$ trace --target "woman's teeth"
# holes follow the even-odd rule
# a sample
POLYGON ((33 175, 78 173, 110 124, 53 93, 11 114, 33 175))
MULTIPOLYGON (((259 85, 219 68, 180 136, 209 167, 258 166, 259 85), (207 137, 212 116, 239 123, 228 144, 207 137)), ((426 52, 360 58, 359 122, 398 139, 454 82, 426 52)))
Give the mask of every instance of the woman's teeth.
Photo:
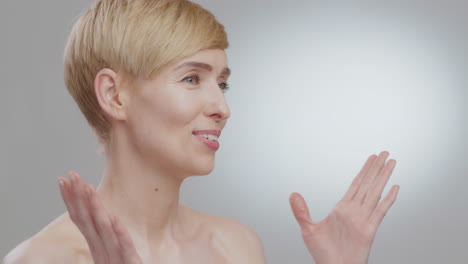
POLYGON ((208 134, 202 134, 199 136, 201 136, 212 141, 218 141, 218 137, 214 135, 208 134))

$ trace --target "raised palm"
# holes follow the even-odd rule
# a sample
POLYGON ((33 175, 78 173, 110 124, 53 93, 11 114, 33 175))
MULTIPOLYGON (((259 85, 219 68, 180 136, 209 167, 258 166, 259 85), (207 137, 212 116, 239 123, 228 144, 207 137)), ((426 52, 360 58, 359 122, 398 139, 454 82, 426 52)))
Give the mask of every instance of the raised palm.
POLYGON ((380 201, 383 190, 396 164, 395 160, 391 159, 385 164, 389 152, 383 151, 379 156, 371 155, 349 188, 346 194, 328 216, 323 220, 319 222, 312 221, 305 201, 299 193, 293 193, 290 197, 290 204, 294 215, 300 226, 303 239, 309 251, 317 264, 363 264, 367 263, 371 246, 380 223, 396 199, 399 187, 398 185, 393 186, 385 198, 380 201))
POLYGON ((95 264, 141 264, 143 263, 136 250, 130 235, 117 216, 109 214, 102 204, 97 192, 92 185, 84 183, 76 172, 70 172, 70 180, 63 177, 59 177, 60 188, 61 194, 67 208, 70 217, 73 222, 78 228, 86 240, 92 257, 95 264))

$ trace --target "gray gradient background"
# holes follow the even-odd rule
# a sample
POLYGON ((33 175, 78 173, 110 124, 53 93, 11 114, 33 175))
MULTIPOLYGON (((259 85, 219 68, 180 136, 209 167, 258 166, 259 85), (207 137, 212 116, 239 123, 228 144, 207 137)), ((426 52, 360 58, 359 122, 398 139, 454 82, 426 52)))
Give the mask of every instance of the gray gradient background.
MULTIPOLYGON (((203 6, 213 12, 226 27, 231 45, 227 52, 232 71, 231 89, 226 95, 232 114, 222 136, 214 170, 210 175, 190 178, 183 185, 181 199, 183 204, 207 213, 237 218, 257 231, 264 244, 268 263, 312 263, 289 207, 288 198, 291 192, 298 191, 307 199, 313 220, 322 220, 343 195, 369 155, 386 149, 398 163, 384 193, 395 183, 401 186, 398 199, 385 218, 377 234, 370 257, 370 263, 467 263, 468 255, 468 142, 467 138, 468 60, 468 1, 271 1, 252 0, 232 1, 198 0, 203 6)), ((90 5, 91 1, 60 0, 26 1, 2 0, 0 4, 0 75, 2 83, 0 111, 1 118, 0 141, 0 256, 4 255, 17 244, 34 234, 65 210, 55 179, 72 169, 81 173, 87 182, 98 184, 104 160, 98 155, 96 141, 80 111, 63 85, 62 54, 71 25, 77 15, 90 5)))

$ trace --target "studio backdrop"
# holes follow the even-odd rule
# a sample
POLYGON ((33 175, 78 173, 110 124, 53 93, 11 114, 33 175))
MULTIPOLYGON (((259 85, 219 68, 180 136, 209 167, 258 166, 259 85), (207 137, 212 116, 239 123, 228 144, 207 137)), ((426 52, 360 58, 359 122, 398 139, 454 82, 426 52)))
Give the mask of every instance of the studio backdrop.
MULTIPOLYGON (((229 37, 228 65, 232 70, 230 89, 225 95, 232 114, 223 132, 214 170, 210 175, 191 177, 183 183, 180 203, 205 213, 235 218, 257 231, 263 242, 268 263, 314 263, 304 244, 288 202, 289 195, 297 190, 308 202, 312 218, 317 221, 326 217, 343 195, 369 155, 386 150, 398 162, 383 195, 395 184, 401 185, 398 198, 384 219, 375 239, 369 262, 382 264, 403 263, 414 264, 467 263, 468 252, 468 2, 451 0, 358 1, 298 0, 292 1, 266 0, 197 0, 200 4, 212 12, 225 27, 229 37)), ((65 210, 56 179, 71 170, 79 171, 85 181, 98 185, 105 159, 99 155, 96 140, 78 107, 66 90, 63 80, 63 52, 73 21, 91 4, 91 0, 82 1, 68 0, 20 1, 7 0, 0 3, 0 75, 1 79, 0 114, 0 253, 2 257, 15 246, 36 233, 65 210)))

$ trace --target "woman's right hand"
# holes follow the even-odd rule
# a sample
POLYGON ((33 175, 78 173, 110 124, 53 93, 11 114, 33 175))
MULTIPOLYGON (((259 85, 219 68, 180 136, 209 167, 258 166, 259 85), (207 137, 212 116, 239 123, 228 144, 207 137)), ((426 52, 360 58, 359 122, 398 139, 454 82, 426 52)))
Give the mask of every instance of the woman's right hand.
POLYGON ((84 236, 87 242, 95 264, 141 264, 143 263, 136 250, 129 234, 117 217, 109 214, 105 209, 92 185, 84 183, 76 172, 69 172, 70 180, 63 177, 58 178, 61 194, 69 213, 71 219, 79 229, 84 236))

